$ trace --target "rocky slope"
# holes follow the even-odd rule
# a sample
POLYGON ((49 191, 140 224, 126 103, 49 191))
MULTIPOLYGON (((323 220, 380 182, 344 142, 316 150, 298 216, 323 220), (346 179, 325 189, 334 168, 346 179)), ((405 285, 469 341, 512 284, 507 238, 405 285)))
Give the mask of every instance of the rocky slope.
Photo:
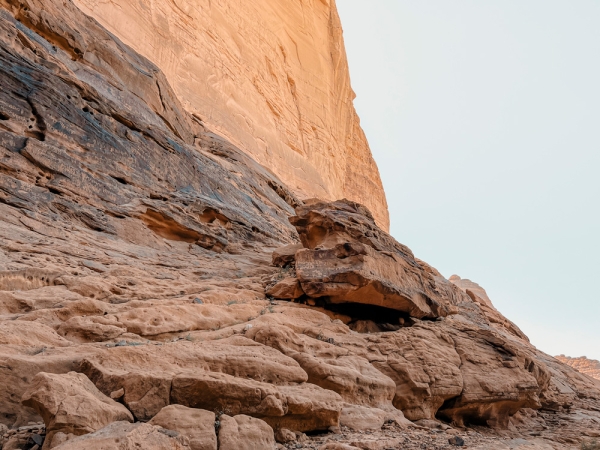
POLYGON ((386 200, 377 168, 352 103, 355 96, 351 88, 340 22, 334 0, 308 0, 289 2, 266 0, 228 0, 224 1, 156 0, 137 2, 126 0, 74 0, 76 4, 131 47, 154 62, 163 72, 186 109, 272 171, 301 198, 315 197, 332 200, 345 197, 367 205, 382 228, 387 230, 389 223, 386 200))
POLYGON ((445 278, 378 227, 368 208, 351 201, 301 201, 282 181, 186 111, 160 70, 65 0, 0 0, 0 381, 0 432, 3 449, 232 449, 313 448, 331 449, 450 448, 465 441, 469 448, 565 449, 600 435, 600 383, 534 348, 520 330, 495 309, 483 290, 467 280, 445 278))
POLYGON ((596 360, 592 360, 585 357, 586 356, 573 358, 563 355, 558 355, 556 359, 574 368, 578 371, 582 373, 590 376, 599 380, 600 380, 600 361, 596 360))

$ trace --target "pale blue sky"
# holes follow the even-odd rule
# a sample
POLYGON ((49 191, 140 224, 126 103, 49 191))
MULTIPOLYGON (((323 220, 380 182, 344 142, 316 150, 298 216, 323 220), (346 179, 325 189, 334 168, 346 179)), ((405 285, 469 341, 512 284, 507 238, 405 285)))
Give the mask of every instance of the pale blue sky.
POLYGON ((551 354, 585 355, 600 360, 600 0, 338 0, 358 113, 380 170, 389 203, 393 236, 411 248, 417 256, 439 269, 447 278, 454 273, 482 284, 499 310, 519 325, 537 347, 551 354))

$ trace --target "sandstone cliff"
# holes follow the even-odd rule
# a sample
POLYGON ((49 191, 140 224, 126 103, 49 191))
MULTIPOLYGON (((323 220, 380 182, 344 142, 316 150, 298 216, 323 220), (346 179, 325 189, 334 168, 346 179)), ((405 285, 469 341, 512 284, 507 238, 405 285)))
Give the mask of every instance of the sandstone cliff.
POLYGON ((580 372, 587 375, 600 380, 600 361, 588 359, 587 357, 578 357, 574 358, 563 355, 558 355, 556 359, 574 368, 580 372))
POLYGON ((226 137, 260 163, 272 170, 282 181, 302 198, 316 197, 331 200, 345 197, 367 205, 383 229, 388 229, 389 223, 386 201, 378 171, 353 106, 354 93, 351 88, 340 23, 334 0, 275 1, 269 0, 227 0, 223 1, 163 0, 136 1, 122 0, 75 0, 76 4, 134 49, 151 60, 161 68, 185 108, 213 130, 226 137))
POLYGON ((455 276, 450 281, 378 227, 367 207, 349 200, 300 202, 283 181, 186 111, 159 68, 116 38, 67 0, 0 0, 0 351, 0 443, 3 449, 112 450, 267 450, 303 447, 324 450, 449 448, 466 443, 472 449, 570 449, 600 435, 600 382, 537 350, 514 324, 501 315, 479 285, 455 276))

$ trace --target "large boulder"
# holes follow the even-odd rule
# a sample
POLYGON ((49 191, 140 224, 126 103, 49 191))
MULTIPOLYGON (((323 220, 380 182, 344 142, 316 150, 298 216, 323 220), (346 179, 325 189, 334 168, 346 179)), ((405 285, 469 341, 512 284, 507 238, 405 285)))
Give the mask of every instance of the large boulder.
POLYGON ((322 202, 310 203, 296 208, 296 216, 290 218, 290 222, 295 226, 305 249, 297 251, 295 255, 296 273, 303 292, 310 297, 323 299, 327 303, 339 304, 354 303, 382 307, 396 310, 417 318, 432 318, 443 317, 455 311, 456 298, 464 294, 437 274, 432 272, 428 266, 417 260, 409 249, 378 228, 370 212, 363 206, 346 199, 330 203, 322 202))
POLYGON ((47 440, 52 444, 55 435, 59 433, 66 436, 73 435, 77 436, 93 432, 100 429, 113 422, 120 421, 134 421, 131 413, 122 405, 102 394, 86 376, 72 371, 66 374, 53 374, 40 372, 36 375, 29 390, 24 394, 22 401, 25 405, 34 408, 42 417, 46 426, 47 440))
POLYGON ((208 411, 199 409, 189 408, 179 405, 171 405, 162 409, 149 423, 170 430, 178 432, 189 439, 189 446, 191 450, 217 450, 217 438, 215 430, 215 413, 208 411))

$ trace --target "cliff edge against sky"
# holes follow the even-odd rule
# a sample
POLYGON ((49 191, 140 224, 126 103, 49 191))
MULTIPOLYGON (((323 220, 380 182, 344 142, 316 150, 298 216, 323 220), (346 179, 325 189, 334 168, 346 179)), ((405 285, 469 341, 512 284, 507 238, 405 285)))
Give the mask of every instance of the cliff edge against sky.
POLYGON ((317 197, 326 200, 346 198, 365 204, 373 213, 379 225, 388 231, 389 221, 386 199, 377 168, 353 105, 354 93, 351 88, 348 67, 339 18, 334 0, 314 0, 274 2, 269 0, 230 0, 206 2, 153 0, 132 2, 127 0, 76 0, 75 4, 138 52, 150 59, 162 70, 186 109, 197 116, 211 129, 224 136, 273 172, 301 198, 317 197))

